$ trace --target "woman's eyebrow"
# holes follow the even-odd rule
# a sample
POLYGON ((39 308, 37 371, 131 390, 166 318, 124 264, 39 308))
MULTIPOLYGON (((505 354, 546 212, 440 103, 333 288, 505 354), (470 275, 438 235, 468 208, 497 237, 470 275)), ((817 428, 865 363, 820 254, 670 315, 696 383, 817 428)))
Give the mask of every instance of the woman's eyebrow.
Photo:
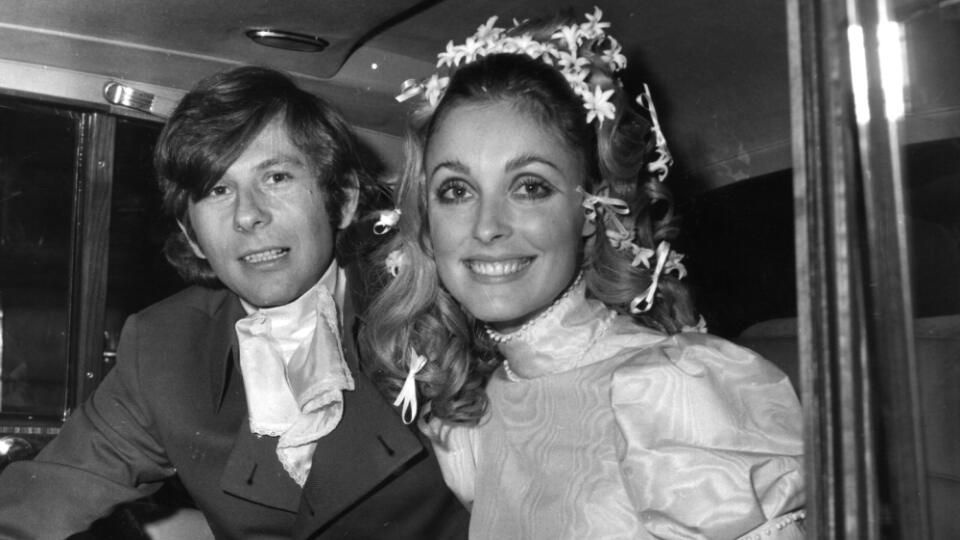
POLYGON ((508 161, 505 166, 505 171, 511 171, 535 163, 543 164, 559 172, 561 171, 558 166, 548 159, 536 154, 523 154, 508 161))
POLYGON ((459 160, 448 160, 439 163, 433 167, 429 173, 429 177, 432 177, 439 169, 448 169, 461 174, 468 174, 471 169, 459 160))

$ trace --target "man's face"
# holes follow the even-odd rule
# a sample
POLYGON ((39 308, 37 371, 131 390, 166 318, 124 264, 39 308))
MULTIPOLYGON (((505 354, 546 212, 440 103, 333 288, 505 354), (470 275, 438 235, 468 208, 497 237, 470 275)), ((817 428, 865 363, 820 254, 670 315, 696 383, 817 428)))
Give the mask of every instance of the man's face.
MULTIPOLYGON (((276 118, 266 125, 208 193, 188 206, 188 214, 194 233, 191 246, 197 256, 207 260, 219 279, 230 289, 249 303, 258 307, 278 306, 291 302, 303 294, 319 280, 333 259, 334 231, 326 207, 327 194, 323 191, 309 159, 291 142, 282 118, 276 118)), ((357 190, 350 190, 350 199, 344 206, 339 229, 349 224, 355 211, 357 190)))

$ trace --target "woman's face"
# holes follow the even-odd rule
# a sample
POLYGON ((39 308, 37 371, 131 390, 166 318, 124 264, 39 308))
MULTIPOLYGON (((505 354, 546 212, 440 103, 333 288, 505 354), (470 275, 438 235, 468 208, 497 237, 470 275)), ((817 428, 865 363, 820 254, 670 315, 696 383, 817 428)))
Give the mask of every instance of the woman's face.
POLYGON ((506 102, 456 105, 439 124, 426 149, 425 170, 427 182, 430 235, 440 279, 449 292, 472 315, 502 332, 510 332, 548 307, 572 281, 578 269, 579 254, 585 223, 581 194, 576 189, 583 184, 584 168, 580 152, 570 147, 528 115, 506 102))

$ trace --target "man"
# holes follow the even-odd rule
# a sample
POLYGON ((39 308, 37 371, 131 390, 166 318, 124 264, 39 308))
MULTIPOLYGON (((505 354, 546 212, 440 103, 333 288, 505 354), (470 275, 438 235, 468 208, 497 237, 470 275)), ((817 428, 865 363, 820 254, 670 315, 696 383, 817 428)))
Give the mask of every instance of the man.
POLYGON ((207 78, 183 98, 160 136, 155 158, 166 210, 176 218, 180 230, 167 242, 167 256, 185 278, 198 284, 128 318, 121 336, 117 366, 34 461, 13 463, 0 478, 0 538, 61 538, 84 529, 118 504, 154 493, 167 478, 177 475, 219 538, 463 538, 467 514, 445 487, 431 449, 399 417, 359 369, 352 337, 353 311, 346 274, 334 256, 337 234, 351 223, 359 203, 374 192, 374 182, 359 161, 353 137, 342 119, 323 102, 296 87, 286 76, 268 69, 245 67, 207 78))

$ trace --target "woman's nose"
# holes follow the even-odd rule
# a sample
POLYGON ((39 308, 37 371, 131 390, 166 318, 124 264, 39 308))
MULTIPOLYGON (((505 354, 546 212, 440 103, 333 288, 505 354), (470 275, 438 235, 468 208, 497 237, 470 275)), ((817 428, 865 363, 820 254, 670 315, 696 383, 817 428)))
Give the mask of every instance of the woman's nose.
POLYGON ((237 197, 235 202, 234 221, 235 228, 239 231, 252 231, 269 223, 271 219, 270 213, 261 193, 253 189, 242 189, 237 191, 237 197))
POLYGON ((488 243, 509 236, 512 231, 512 227, 510 223, 511 217, 507 214, 508 210, 502 200, 492 198, 488 198, 480 201, 475 218, 474 229, 473 233, 475 238, 484 243, 488 243))

